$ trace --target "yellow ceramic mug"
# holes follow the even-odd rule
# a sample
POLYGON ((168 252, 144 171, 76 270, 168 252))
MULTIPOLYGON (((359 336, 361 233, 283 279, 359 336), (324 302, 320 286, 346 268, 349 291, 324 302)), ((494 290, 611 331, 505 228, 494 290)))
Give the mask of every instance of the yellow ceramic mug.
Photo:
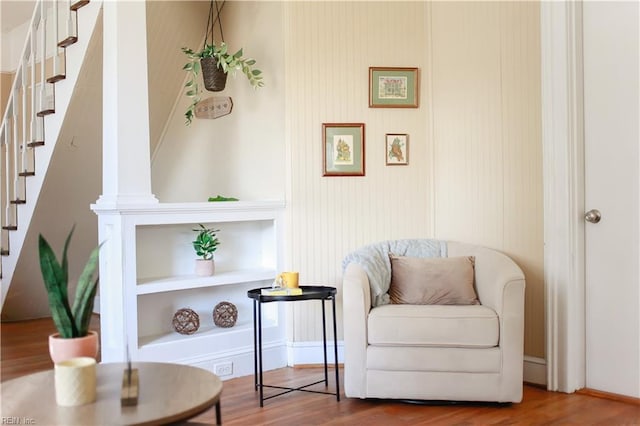
POLYGON ((277 280, 281 285, 282 287, 289 288, 298 288, 299 286, 298 282, 299 272, 283 272, 277 276, 277 280))

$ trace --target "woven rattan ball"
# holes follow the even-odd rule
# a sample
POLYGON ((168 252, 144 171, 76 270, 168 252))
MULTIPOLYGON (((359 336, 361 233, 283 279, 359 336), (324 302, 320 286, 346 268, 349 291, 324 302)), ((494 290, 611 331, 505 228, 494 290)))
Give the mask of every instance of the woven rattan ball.
POLYGON ((198 330, 200 325, 199 316, 194 310, 187 308, 180 308, 174 315, 172 323, 173 327, 175 331, 181 334, 189 335, 194 333, 198 330))
POLYGON ((223 301, 216 305, 213 311, 213 316, 214 324, 219 327, 225 328, 229 328, 234 326, 237 320, 237 309, 235 305, 229 302, 223 301))

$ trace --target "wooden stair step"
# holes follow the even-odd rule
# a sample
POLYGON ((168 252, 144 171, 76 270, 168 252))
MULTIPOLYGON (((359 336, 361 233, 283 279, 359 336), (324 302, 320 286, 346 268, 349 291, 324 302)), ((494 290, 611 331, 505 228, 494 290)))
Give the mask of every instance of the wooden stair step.
POLYGON ((14 205, 22 204, 26 204, 26 200, 16 199, 17 200, 12 200, 11 199, 10 204, 16 204, 14 205))
POLYGON ((59 74, 48 78, 45 80, 49 83, 55 83, 62 80, 66 78, 67 77, 63 74, 59 74))
POLYGON ((28 147, 32 148, 40 146, 44 146, 45 144, 45 142, 43 141, 33 141, 33 142, 26 143, 28 147))
POLYGON ((58 43, 58 47, 65 48, 77 42, 78 40, 79 39, 75 36, 70 36, 63 40, 58 43))
POLYGON ((16 231, 18 229, 17 225, 9 225, 5 226, 2 226, 2 229, 5 230, 12 231, 16 231))
POLYGON ((71 5, 70 8, 72 11, 76 11, 82 7, 86 5, 91 1, 88 0, 79 0, 71 5))
POLYGON ((18 175, 18 176, 23 177, 35 176, 35 172, 32 172, 27 171, 23 172, 20 172, 18 175))
POLYGON ((38 117, 42 117, 55 113, 55 109, 46 109, 42 111, 41 111, 36 114, 38 117))

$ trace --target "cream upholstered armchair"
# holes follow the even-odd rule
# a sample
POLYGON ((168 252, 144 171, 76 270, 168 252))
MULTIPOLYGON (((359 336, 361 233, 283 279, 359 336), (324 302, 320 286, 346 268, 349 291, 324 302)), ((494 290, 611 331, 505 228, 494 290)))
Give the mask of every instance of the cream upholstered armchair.
MULTIPOLYGON (((344 324, 344 382, 346 397, 425 400, 520 402, 522 398, 523 376, 524 276, 521 270, 509 257, 494 250, 476 245, 432 240, 396 240, 371 245, 350 254, 344 260, 343 290, 344 324), (394 283, 407 275, 394 261, 423 262, 424 256, 436 263, 407 269, 415 278, 410 285, 418 285, 424 278, 414 275, 429 274, 432 280, 470 280, 478 299, 460 299, 465 305, 393 303, 394 283), (459 259, 471 270, 471 278, 458 274, 459 259), (439 263, 458 262, 454 271, 442 269, 439 263), (425 252, 424 243, 430 247, 425 252)), ((429 289, 431 300, 448 302, 442 298, 442 288, 429 289)), ((401 297, 413 290, 405 288, 400 291, 401 297)))

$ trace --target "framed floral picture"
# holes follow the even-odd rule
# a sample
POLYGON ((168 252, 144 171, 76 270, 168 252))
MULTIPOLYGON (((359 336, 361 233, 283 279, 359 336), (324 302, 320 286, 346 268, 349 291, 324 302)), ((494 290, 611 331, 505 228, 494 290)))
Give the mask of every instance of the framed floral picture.
POLYGON ((374 108, 417 108, 419 105, 419 91, 418 68, 378 67, 369 67, 369 107, 374 108))
POLYGON ((323 176, 365 176, 365 144, 364 123, 323 123, 322 127, 323 137, 323 176))
POLYGON ((386 134, 385 140, 386 138, 385 146, 386 152, 385 156, 386 160, 386 165, 408 165, 409 145, 409 139, 408 134, 386 134))

